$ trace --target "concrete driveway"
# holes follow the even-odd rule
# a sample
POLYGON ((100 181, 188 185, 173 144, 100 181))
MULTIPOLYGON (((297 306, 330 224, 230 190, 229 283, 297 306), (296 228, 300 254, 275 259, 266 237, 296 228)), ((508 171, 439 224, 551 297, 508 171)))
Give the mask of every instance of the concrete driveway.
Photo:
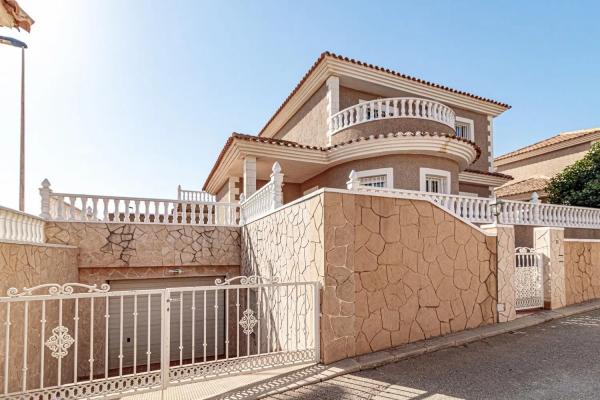
POLYGON ((346 375, 271 397, 273 399, 464 399, 600 399, 600 309, 561 319, 454 348, 444 350, 405 360, 374 369, 346 375))

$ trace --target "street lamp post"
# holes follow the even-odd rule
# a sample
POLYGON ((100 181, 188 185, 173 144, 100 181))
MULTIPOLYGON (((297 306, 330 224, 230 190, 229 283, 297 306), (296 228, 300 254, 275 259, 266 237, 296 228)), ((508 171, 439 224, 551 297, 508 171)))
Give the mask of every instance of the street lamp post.
POLYGON ((21 90, 20 113, 20 152, 19 185, 19 210, 24 212, 25 206, 25 194, 24 196, 25 188, 25 50, 28 46, 23 42, 10 37, 0 36, 0 44, 3 44, 19 48, 21 49, 21 90))

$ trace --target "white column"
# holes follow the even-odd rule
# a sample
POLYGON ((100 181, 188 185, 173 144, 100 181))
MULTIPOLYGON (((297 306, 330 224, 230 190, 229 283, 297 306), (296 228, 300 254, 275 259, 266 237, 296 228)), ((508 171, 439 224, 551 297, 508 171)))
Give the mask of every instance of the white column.
MULTIPOLYGON (((488 116, 488 162, 489 172, 494 172, 495 167, 493 162, 494 158, 493 151, 494 151, 493 140, 494 140, 493 133, 493 118, 492 116, 488 116)), ((474 136, 475 132, 473 132, 474 136)))
POLYGON ((326 83, 327 93, 327 108, 328 116, 327 123, 328 129, 327 136, 328 144, 331 145, 331 137, 329 133, 333 131, 331 116, 339 112, 339 78, 336 76, 332 76, 327 79, 326 83))
POLYGON ((244 188, 243 193, 245 194, 245 198, 247 198, 256 192, 256 157, 252 156, 246 156, 244 159, 243 170, 244 178, 243 176, 244 182, 243 181, 244 188))
POLYGON ((331 76, 326 80, 327 93, 328 105, 327 103, 328 115, 330 116, 338 112, 339 112, 339 78, 336 76, 331 76))

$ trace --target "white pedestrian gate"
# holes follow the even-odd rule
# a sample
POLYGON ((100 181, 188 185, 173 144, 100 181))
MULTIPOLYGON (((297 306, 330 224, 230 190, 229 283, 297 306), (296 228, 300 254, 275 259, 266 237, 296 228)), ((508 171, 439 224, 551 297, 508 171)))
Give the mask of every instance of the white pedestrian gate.
POLYGON ((518 247, 515 254, 516 260, 515 282, 516 300, 516 310, 520 310, 540 308, 544 307, 543 274, 543 266, 539 254, 530 248, 524 247, 518 247))
POLYGON ((217 279, 215 285, 143 290, 111 291, 107 284, 99 287, 75 283, 63 284, 46 284, 21 290, 10 288, 7 297, 0 297, 0 367, 3 371, 0 381, 0 399, 37 400, 112 398, 139 392, 164 389, 168 386, 229 375, 319 360, 319 284, 315 282, 284 283, 255 276, 225 280, 217 279))

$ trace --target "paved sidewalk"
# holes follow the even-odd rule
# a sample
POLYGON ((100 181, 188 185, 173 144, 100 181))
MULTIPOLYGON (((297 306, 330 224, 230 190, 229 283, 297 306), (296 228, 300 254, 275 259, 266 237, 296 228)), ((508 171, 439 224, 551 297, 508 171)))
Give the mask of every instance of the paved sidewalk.
MULTIPOLYGON (((600 299, 552 311, 543 311, 516 319, 508 323, 497 324, 445 336, 346 360, 326 366, 317 365, 214 397, 221 399, 237 399, 260 398, 282 394, 278 399, 297 398, 404 399, 416 398, 420 399, 487 398, 491 397, 453 397, 449 394, 435 393, 415 386, 390 383, 395 377, 406 375, 397 370, 386 380, 378 376, 375 380, 371 375, 373 368, 385 366, 374 371, 391 368, 399 364, 414 361, 409 359, 422 355, 434 358, 437 354, 427 354, 484 340, 469 347, 477 349, 474 360, 485 360, 485 354, 480 352, 486 348, 486 339, 507 333, 517 333, 529 328, 551 321, 600 309, 600 299)), ((592 332, 598 339, 597 348, 587 349, 597 356, 600 345, 600 312, 596 312, 596 317, 587 320, 575 317, 557 322, 564 326, 575 326, 581 330, 580 335, 587 335, 591 333, 583 328, 592 326, 598 328, 599 332, 592 332)), ((475 381, 480 376, 497 374, 492 363, 483 370, 476 369, 475 381)), ((442 372, 434 365, 429 373, 421 372, 423 379, 436 379, 442 372)), ((503 351, 512 354, 520 354, 521 349, 517 349, 509 342, 503 351)), ((450 350, 456 352, 459 360, 465 348, 450 350)), ((446 367, 454 374, 459 374, 458 370, 450 365, 446 367)), ((549 332, 545 332, 539 339, 550 338, 549 332)), ((534 353, 530 361, 536 362, 534 353)), ((537 367, 533 366, 531 372, 535 373, 537 367)), ((578 332, 572 332, 576 339, 578 332)), ((600 384, 595 393, 600 392, 600 384)), ((415 369, 409 366, 408 372, 415 369)), ((510 384, 510 382, 501 382, 500 384, 510 384)), ((472 383, 466 382, 466 388, 472 383)), ((599 394, 591 398, 600 398, 599 394)), ((515 398, 526 398, 519 395, 515 398)))

